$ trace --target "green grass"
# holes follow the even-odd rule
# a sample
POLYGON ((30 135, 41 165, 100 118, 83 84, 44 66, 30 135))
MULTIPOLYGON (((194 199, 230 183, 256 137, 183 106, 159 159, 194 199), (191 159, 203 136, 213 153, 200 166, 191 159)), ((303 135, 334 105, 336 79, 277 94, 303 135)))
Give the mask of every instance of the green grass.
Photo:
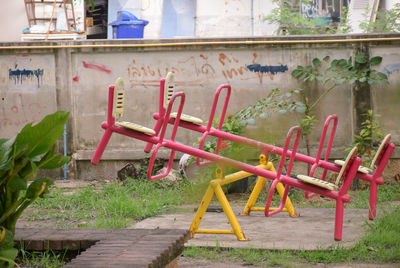
MULTIPOLYGON (((162 187, 159 181, 150 182, 146 180, 137 180, 129 179, 123 184, 107 184, 100 187, 89 186, 68 195, 58 188, 52 188, 47 198, 37 200, 32 207, 34 212, 23 217, 33 220, 51 220, 56 221, 56 227, 69 228, 85 227, 98 228, 123 228, 145 218, 158 215, 165 212, 175 210, 178 205, 185 204, 199 204, 208 184, 206 178, 195 184, 191 184, 184 180, 178 185, 167 187, 162 187)), ((350 248, 338 247, 312 251, 301 251, 245 249, 220 249, 217 245, 215 249, 191 247, 185 249, 185 257, 194 257, 229 262, 239 262, 247 264, 288 267, 299 267, 317 263, 350 263, 365 262, 370 263, 381 262, 385 263, 400 262, 400 207, 391 207, 385 204, 386 212, 382 213, 380 208, 380 217, 375 221, 366 223, 366 235, 350 248)), ((291 189, 290 196, 295 207, 334 207, 334 203, 330 199, 315 197, 311 199, 305 199, 303 192, 297 189, 291 189)), ((400 184, 386 183, 378 187, 378 204, 400 200, 400 184)), ((361 208, 368 208, 369 188, 357 191, 348 191, 352 201, 345 205, 348 207, 361 208)), ((38 255, 28 259, 48 260, 50 266, 30 265, 40 267, 58 267, 58 259, 51 260, 52 253, 47 252, 44 256, 38 255)), ((248 193, 240 195, 240 199, 234 201, 235 205, 244 205, 248 197, 248 193)), ((258 206, 265 206, 266 193, 265 190, 259 198, 258 206)), ((273 199, 276 206, 281 200, 276 193, 273 199)))
POLYGON ((341 246, 331 247, 325 250, 305 251, 273 250, 251 249, 222 249, 218 247, 214 248, 186 247, 184 253, 185 257, 198 258, 220 261, 235 261, 250 265, 258 265, 292 267, 320 263, 400 263, 400 206, 395 207, 388 207, 381 217, 377 218, 374 222, 367 224, 365 228, 365 234, 354 246, 347 248, 341 246))
POLYGON ((58 227, 72 228, 81 227, 104 228, 124 228, 136 221, 162 213, 175 206, 182 203, 182 195, 189 183, 183 183, 176 187, 160 187, 159 182, 152 182, 145 180, 136 180, 130 179, 124 184, 113 184, 103 185, 100 190, 90 186, 77 191, 71 195, 64 195, 61 189, 53 188, 47 197, 36 201, 32 207, 37 212, 29 216, 24 214, 25 218, 32 220, 42 220, 51 219, 55 220, 58 227))
POLYGON ((63 267, 66 263, 64 259, 66 252, 61 252, 63 253, 52 251, 26 251, 21 249, 17 258, 16 263, 22 267, 36 267, 55 268, 63 267))

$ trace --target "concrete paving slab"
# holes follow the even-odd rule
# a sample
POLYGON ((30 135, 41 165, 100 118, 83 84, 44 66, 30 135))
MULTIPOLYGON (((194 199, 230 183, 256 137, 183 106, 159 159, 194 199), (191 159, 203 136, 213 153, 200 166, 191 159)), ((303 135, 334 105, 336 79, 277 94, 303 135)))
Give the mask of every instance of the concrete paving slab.
MULTIPOLYGON (((343 240, 338 242, 333 239, 335 208, 305 208, 295 209, 301 216, 294 218, 290 217, 287 213, 280 213, 271 217, 265 217, 263 212, 252 212, 250 216, 239 216, 242 208, 238 207, 234 207, 233 209, 248 241, 238 241, 234 235, 226 234, 196 234, 195 237, 186 242, 185 246, 204 246, 215 247, 218 242, 219 247, 244 248, 285 249, 296 250, 300 249, 311 250, 326 248, 333 245, 351 246, 363 233, 363 226, 368 219, 368 209, 344 209, 343 240)), ((157 228, 166 229, 189 229, 195 213, 187 212, 183 213, 169 214, 156 217, 148 218, 129 228, 145 228, 152 229, 157 228)), ((202 229, 232 229, 224 213, 207 212, 204 217, 199 227, 202 229)))

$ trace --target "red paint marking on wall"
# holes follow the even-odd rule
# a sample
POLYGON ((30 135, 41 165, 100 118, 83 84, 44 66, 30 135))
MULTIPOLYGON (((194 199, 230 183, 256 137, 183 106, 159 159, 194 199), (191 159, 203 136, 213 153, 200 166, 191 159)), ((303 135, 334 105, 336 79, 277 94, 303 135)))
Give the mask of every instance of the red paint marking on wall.
POLYGON ((208 57, 202 54, 200 54, 200 57, 204 59, 205 60, 209 59, 208 58, 208 57))
POLYGON ((0 130, 7 128, 17 127, 25 124, 31 121, 37 121, 43 116, 42 111, 46 108, 37 102, 26 102, 27 97, 21 94, 18 94, 17 104, 10 107, 2 106, 0 112, 0 130))
POLYGON ((111 73, 111 69, 110 71, 106 66, 102 65, 98 65, 89 63, 86 63, 85 61, 81 62, 83 63, 84 68, 97 70, 100 71, 110 74, 108 73, 111 73))
POLYGON ((75 82, 78 82, 79 80, 79 76, 75 76, 75 78, 74 76, 72 80, 75 82))

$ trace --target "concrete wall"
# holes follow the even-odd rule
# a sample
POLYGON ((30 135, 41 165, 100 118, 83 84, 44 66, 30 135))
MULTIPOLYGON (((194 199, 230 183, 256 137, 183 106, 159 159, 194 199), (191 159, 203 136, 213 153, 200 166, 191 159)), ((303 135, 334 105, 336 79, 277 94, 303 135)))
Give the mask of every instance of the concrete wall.
MULTIPOLYGON (((335 42, 331 39, 391 37, 393 41, 376 40, 362 43, 370 48, 370 56, 381 55, 384 61, 377 69, 389 75, 390 86, 372 86, 373 109, 382 116, 380 120, 384 133, 392 133, 392 139, 397 145, 400 140, 400 91, 400 51, 400 35, 319 36, 326 41, 307 42, 316 37, 306 37, 304 42, 297 37, 246 39, 200 39, 196 45, 182 45, 186 40, 177 40, 168 44, 150 40, 135 41, 121 40, 44 43, 34 43, 36 48, 22 47, 25 43, 0 43, 0 138, 15 135, 26 122, 37 121, 47 114, 57 110, 66 110, 72 113, 67 127, 68 153, 74 158, 69 169, 69 176, 82 179, 115 177, 116 172, 125 162, 144 157, 143 142, 116 135, 112 137, 99 167, 90 166, 89 161, 103 133, 100 123, 106 119, 108 85, 112 84, 119 76, 124 79, 127 91, 125 120, 151 127, 155 124, 151 114, 157 110, 160 79, 170 71, 174 71, 177 89, 185 92, 187 97, 184 112, 207 120, 214 93, 220 84, 229 83, 233 90, 228 113, 234 113, 264 97, 275 87, 287 91, 300 86, 290 74, 297 65, 308 65, 314 57, 349 58, 361 42, 335 42), (247 67, 250 63, 265 66, 283 66, 279 72, 273 73, 252 72, 247 67), (218 41, 215 45, 201 43, 218 41)), ((354 128, 353 109, 354 105, 350 86, 344 85, 330 93, 321 103, 315 113, 319 121, 311 139, 314 149, 318 142, 323 121, 329 114, 338 114, 339 124, 332 157, 343 157, 345 148, 351 145, 354 128)), ((276 115, 247 128, 247 135, 262 141, 270 141, 280 145, 289 127, 295 124, 302 117, 294 113, 289 115, 276 115)), ((180 142, 191 145, 200 135, 181 129, 177 138, 180 142)), ((322 92, 312 86, 308 91, 309 99, 314 99, 322 92)), ((394 157, 400 157, 397 148, 394 157)))

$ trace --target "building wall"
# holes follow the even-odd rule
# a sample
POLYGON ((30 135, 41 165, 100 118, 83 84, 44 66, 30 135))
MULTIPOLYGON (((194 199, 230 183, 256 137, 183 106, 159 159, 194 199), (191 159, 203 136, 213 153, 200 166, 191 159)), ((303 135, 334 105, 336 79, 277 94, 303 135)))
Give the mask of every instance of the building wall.
MULTIPOLYGON (((229 39, 198 39, 198 45, 184 45, 188 40, 169 41, 169 45, 155 41, 136 41, 122 40, 67 42, 51 42, 35 43, 36 49, 21 48, 26 43, 0 44, 0 131, 0 138, 9 137, 16 134, 26 122, 37 122, 46 114, 59 110, 69 110, 71 114, 67 128, 68 154, 74 156, 69 171, 70 176, 81 179, 104 178, 111 176, 128 161, 145 157, 143 142, 118 135, 112 137, 99 167, 93 167, 89 162, 103 133, 100 123, 106 119, 108 85, 113 84, 118 76, 124 79, 127 92, 125 120, 153 128, 152 114, 157 111, 160 79, 165 77, 168 71, 174 71, 177 90, 186 92, 184 113, 200 117, 207 122, 214 93, 220 84, 229 84, 233 87, 228 113, 232 114, 264 97, 275 87, 285 92, 300 86, 290 73, 299 65, 308 65, 314 57, 349 58, 361 42, 333 42, 332 37, 324 36, 329 40, 306 43, 296 37, 229 39), (266 67, 251 71, 247 66, 252 64, 266 67), (276 72, 268 71, 270 66, 277 66, 276 72), (214 44, 203 42, 219 42, 214 44)), ((381 37, 397 38, 396 41, 374 41, 361 43, 369 47, 371 56, 383 55, 383 63, 377 68, 389 76, 390 86, 372 86, 373 109, 381 115, 380 120, 384 133, 392 133, 392 140, 398 145, 400 141, 400 104, 400 53, 398 49, 400 42, 400 35, 388 34, 381 37)), ((354 128, 353 110, 354 106, 350 86, 344 84, 325 97, 314 113, 320 121, 311 136, 313 151, 318 143, 323 120, 330 114, 337 114, 340 120, 331 157, 341 157, 345 154, 344 149, 351 145, 354 128)), ((272 115, 266 120, 257 120, 256 126, 248 126, 246 135, 258 140, 281 144, 289 128, 301 119, 301 115, 294 113, 288 115, 272 115)), ((199 134, 180 129, 176 140, 189 145, 198 140, 199 134)), ((318 87, 309 87, 307 91, 310 99, 315 99, 322 93, 318 87)), ((352 38, 380 38, 376 35, 357 35, 352 38)), ((394 157, 400 157, 399 150, 396 149, 394 157)), ((336 36, 334 38, 349 38, 349 36, 336 36)), ((308 36, 305 40, 310 40, 315 37, 308 36)))
POLYGON ((20 41, 21 39, 20 37, 24 28, 28 26, 25 9, 24 1, 18 1, 0 0, 0 42, 20 41))

